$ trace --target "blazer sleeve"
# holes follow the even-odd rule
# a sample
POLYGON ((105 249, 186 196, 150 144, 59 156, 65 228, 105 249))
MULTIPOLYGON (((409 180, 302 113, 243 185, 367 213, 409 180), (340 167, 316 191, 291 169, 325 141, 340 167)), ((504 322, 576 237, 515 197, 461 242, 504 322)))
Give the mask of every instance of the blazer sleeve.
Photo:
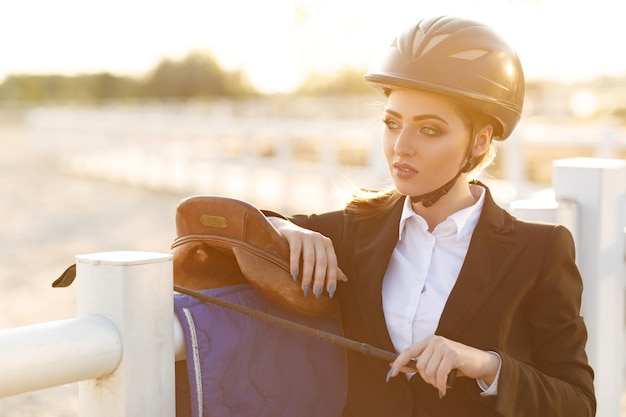
POLYGON ((318 232, 331 239, 335 245, 340 242, 344 229, 344 211, 334 211, 321 214, 305 215, 298 215, 287 217, 289 220, 301 227, 318 232))
POLYGON ((542 263, 539 276, 529 295, 525 313, 533 343, 530 365, 522 362, 503 352, 497 352, 503 357, 497 397, 493 398, 495 407, 499 414, 521 416, 590 417, 595 415, 596 405, 593 384, 593 371, 588 364, 585 348, 587 332, 580 310, 583 285, 575 260, 573 239, 569 231, 561 226, 555 226, 545 246, 545 257, 536 261, 542 263))

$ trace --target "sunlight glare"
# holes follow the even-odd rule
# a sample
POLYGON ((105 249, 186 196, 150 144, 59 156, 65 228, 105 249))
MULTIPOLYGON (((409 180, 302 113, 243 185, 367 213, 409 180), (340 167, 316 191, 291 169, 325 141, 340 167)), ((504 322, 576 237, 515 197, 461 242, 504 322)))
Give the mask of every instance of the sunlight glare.
POLYGON ((626 38, 626 28, 613 0, 595 0, 593 4, 558 0, 439 0, 435 2, 389 0, 377 5, 356 0, 233 0, 218 2, 195 0, 179 0, 175 7, 165 2, 142 0, 133 1, 113 0, 95 5, 77 0, 59 0, 52 2, 23 0, 2 5, 3 23, 0 27, 0 50, 4 51, 0 65, 0 80, 8 73, 72 73, 106 71, 126 75, 142 74, 153 68, 164 57, 178 59, 192 51, 203 51, 213 54, 226 70, 242 70, 257 89, 266 92, 284 92, 294 90, 312 73, 328 74, 346 67, 369 70, 375 67, 398 31, 422 18, 444 14, 461 16, 481 21, 492 26, 514 46, 522 61, 527 79, 573 81, 603 75, 621 75, 626 73, 626 54, 610 52, 616 42, 626 38))

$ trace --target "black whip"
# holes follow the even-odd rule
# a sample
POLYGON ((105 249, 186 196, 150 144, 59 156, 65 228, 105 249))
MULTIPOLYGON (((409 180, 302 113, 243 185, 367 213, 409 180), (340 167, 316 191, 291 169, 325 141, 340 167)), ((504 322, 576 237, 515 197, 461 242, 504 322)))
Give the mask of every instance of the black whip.
MULTIPOLYGON (((369 344, 360 342, 329 332, 307 326, 250 308, 215 297, 177 285, 174 285, 174 290, 180 293, 185 294, 205 302, 209 302, 218 305, 227 309, 236 311, 246 315, 254 317, 264 321, 279 325, 285 328, 303 333, 315 338, 331 343, 335 345, 386 361, 390 363, 394 361, 398 354, 374 347, 369 344)), ((456 372, 452 370, 447 381, 450 388, 456 377, 456 372)), ((411 361, 406 366, 416 369, 416 365, 415 361, 411 361)))

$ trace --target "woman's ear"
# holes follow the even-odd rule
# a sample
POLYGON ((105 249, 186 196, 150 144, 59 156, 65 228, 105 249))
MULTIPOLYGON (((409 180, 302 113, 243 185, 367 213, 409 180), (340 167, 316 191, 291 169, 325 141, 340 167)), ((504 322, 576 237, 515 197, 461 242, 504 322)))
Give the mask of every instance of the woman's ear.
POLYGON ((472 156, 478 157, 486 153, 488 150, 492 140, 493 130, 493 126, 488 124, 484 126, 479 130, 476 133, 474 140, 474 144, 472 150, 472 156))

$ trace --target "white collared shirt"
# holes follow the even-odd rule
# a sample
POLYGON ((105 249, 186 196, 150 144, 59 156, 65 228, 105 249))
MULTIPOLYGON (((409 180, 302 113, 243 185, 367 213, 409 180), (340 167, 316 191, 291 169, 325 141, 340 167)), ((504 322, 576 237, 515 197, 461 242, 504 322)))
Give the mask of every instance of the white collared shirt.
POLYGON ((467 252, 472 234, 480 216, 484 200, 484 188, 479 186, 471 186, 472 193, 477 200, 475 204, 453 214, 429 232, 428 225, 424 219, 413 211, 409 197, 406 198, 399 226, 399 240, 393 252, 385 274, 382 290, 384 314, 388 330, 395 348, 398 352, 434 333, 436 329, 445 304, 456 281, 467 252))
MULTIPOLYGON (((451 215, 430 233, 426 220, 413 211, 410 198, 406 196, 399 227, 399 239, 393 252, 385 274, 382 289, 383 309, 388 331, 397 352, 401 352, 411 345, 435 333, 446 302, 455 284, 466 255, 473 232, 478 222, 484 202, 485 190, 482 186, 471 185, 470 189, 477 203, 451 215)), ((491 388, 479 382, 486 395, 493 395, 497 390, 497 376, 495 382, 491 388)))

